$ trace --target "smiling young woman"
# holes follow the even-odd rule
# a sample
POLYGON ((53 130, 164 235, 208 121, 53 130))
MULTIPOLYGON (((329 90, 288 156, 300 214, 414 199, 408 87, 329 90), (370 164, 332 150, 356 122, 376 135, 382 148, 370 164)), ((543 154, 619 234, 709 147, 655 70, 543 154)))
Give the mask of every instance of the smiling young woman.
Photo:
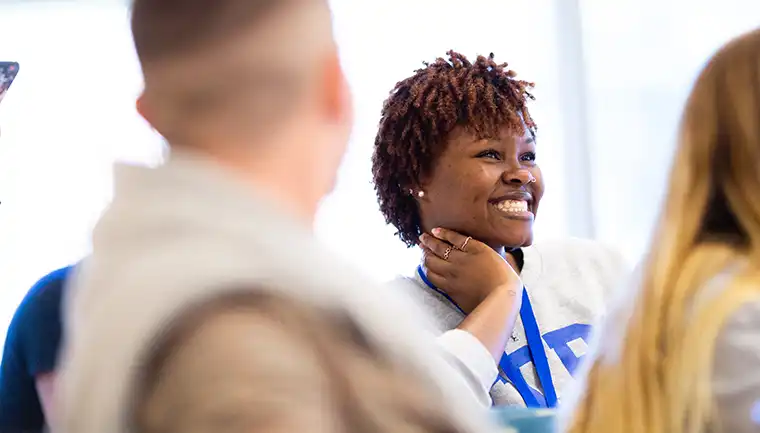
POLYGON ((532 83, 516 79, 505 63, 495 63, 493 55, 471 62, 464 56, 450 50, 446 59, 439 58, 396 85, 383 107, 373 160, 373 175, 381 210, 406 244, 423 248, 423 262, 411 280, 411 294, 435 316, 441 332, 458 328, 475 336, 486 350, 470 346, 450 347, 451 352, 479 350, 480 358, 466 357, 473 385, 496 405, 555 406, 584 353, 591 326, 605 310, 608 293, 626 277, 626 268, 621 256, 591 241, 569 239, 533 245, 533 225, 545 187, 537 161, 536 126, 527 108, 532 83))

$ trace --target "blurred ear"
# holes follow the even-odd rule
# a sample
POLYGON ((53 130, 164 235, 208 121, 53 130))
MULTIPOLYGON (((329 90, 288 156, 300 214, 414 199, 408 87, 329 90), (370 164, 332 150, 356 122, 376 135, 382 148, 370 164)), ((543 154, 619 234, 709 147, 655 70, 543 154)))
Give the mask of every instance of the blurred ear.
POLYGON ((324 79, 322 84, 324 99, 324 105, 325 115, 330 123, 337 124, 351 124, 353 117, 353 110, 351 94, 348 82, 341 66, 337 50, 334 50, 326 59, 324 79))
POLYGON ((136 101, 136 109, 138 113, 142 117, 147 121, 150 123, 149 117, 146 113, 145 100, 145 96, 142 92, 136 101))
POLYGON ((147 97, 143 91, 136 101, 136 108, 141 117, 147 121, 154 130, 165 136, 163 129, 164 129, 164 125, 161 124, 156 108, 150 103, 151 99, 147 97))
POLYGON ((152 99, 143 92, 138 98, 136 102, 136 110, 150 125, 156 131, 163 136, 168 139, 167 134, 167 130, 166 119, 162 119, 159 115, 160 112, 156 106, 152 103, 152 99))

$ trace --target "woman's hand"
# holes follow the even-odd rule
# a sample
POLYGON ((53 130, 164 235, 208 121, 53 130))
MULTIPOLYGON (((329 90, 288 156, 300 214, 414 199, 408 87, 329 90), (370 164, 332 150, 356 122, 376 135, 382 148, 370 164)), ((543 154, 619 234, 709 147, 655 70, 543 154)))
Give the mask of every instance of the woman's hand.
POLYGON ((447 229, 433 229, 433 235, 425 233, 420 238, 424 265, 428 279, 438 288, 450 296, 466 313, 470 313, 493 292, 507 291, 509 298, 515 298, 515 303, 519 305, 519 295, 522 288, 522 282, 510 263, 488 246, 476 240, 447 229))

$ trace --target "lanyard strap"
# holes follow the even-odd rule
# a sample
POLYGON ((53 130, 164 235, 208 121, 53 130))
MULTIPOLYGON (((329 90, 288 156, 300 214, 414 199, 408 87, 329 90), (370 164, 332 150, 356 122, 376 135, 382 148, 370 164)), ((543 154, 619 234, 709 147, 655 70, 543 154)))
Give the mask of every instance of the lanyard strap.
POLYGON ((435 286, 427 277, 421 265, 418 265, 417 272, 420 277, 425 284, 431 289, 439 294, 449 301, 458 311, 464 315, 467 315, 463 309, 447 294, 435 286))
MULTIPOLYGON (((546 407, 555 408, 558 400, 541 334, 535 316, 527 290, 523 289, 522 302, 520 313, 527 340, 529 353, 535 367, 539 381, 544 393, 546 407)), ((544 407, 529 387, 514 363, 510 361, 509 357, 505 352, 499 364, 512 384, 515 385, 528 407, 544 407)))
MULTIPOLYGON (((557 397, 543 341, 527 291, 523 289, 522 302, 520 312, 521 319, 525 330, 528 345, 529 355, 536 369, 539 381, 544 393, 546 401, 546 407, 553 408, 557 406, 557 397)), ((510 356, 505 351, 498 365, 506 375, 509 380, 515 387, 523 399, 527 407, 532 408, 544 407, 522 376, 517 365, 510 360, 510 356)), ((423 282, 431 289, 441 295, 451 303, 457 310, 466 315, 463 309, 447 294, 439 289, 430 282, 421 266, 418 266, 417 271, 423 282)))

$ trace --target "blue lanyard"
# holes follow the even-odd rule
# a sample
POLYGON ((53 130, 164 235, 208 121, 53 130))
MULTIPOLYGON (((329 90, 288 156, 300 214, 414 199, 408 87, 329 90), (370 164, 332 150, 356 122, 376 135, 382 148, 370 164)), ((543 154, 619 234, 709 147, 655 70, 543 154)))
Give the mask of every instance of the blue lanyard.
MULTIPOLYGON (((545 407, 538 399, 522 376, 517 365, 511 361, 505 351, 498 365, 506 375, 508 380, 513 384, 523 399, 527 407, 532 408, 550 407, 555 408, 558 400, 542 338, 527 291, 523 291, 520 315, 525 330, 530 358, 535 366, 539 381, 544 392, 546 403, 545 407)), ((421 279, 428 287, 441 295, 463 314, 467 315, 456 303, 453 299, 430 282, 424 272, 422 266, 418 266, 417 272, 421 279)))

